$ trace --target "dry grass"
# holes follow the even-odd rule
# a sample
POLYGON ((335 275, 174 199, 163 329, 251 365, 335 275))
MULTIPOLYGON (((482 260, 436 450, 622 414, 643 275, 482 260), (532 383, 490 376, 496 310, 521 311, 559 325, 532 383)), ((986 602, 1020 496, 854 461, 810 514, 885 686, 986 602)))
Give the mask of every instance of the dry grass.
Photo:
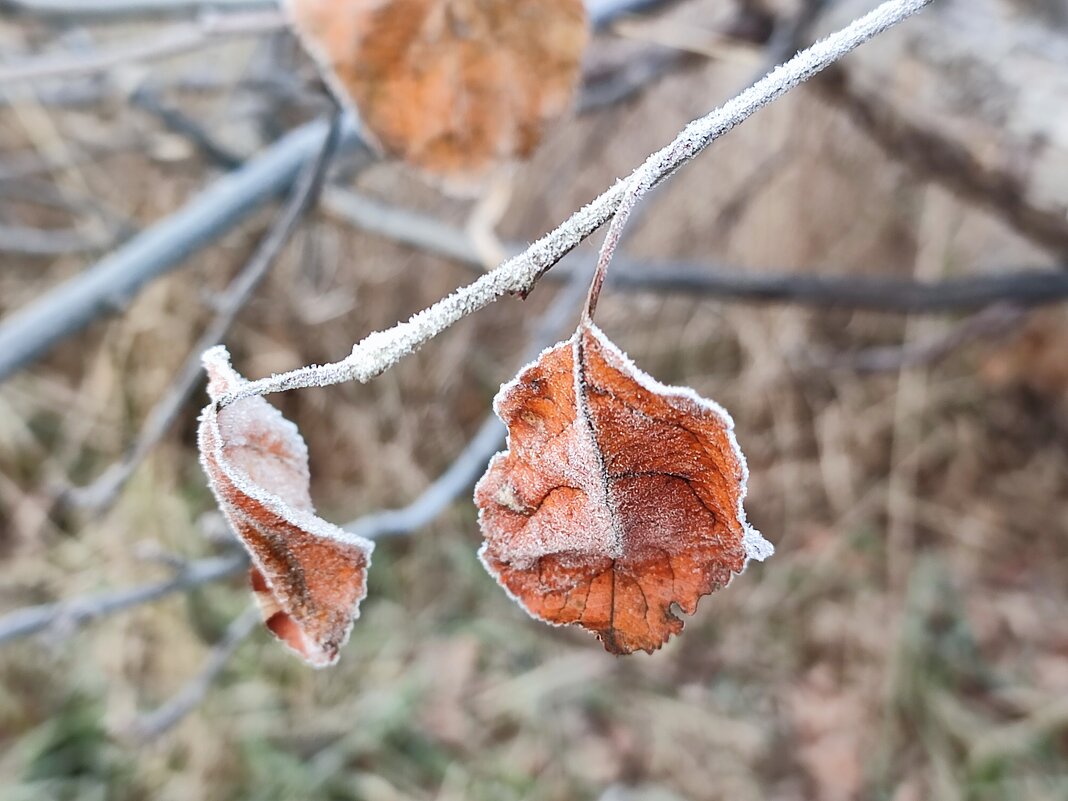
MULTIPOLYGON (((79 633, 11 643, 0 650, 0 797, 18 799, 615 799, 1055 799, 1068 797, 1068 410, 1064 366, 1066 310, 1047 311, 1006 344, 971 346, 932 368, 874 377, 815 370, 811 353, 921 338, 949 322, 781 308, 745 308, 677 297, 606 293, 598 321, 638 363, 663 381, 689 384, 731 409, 752 469, 749 515, 779 552, 702 606, 680 637, 655 656, 611 657, 583 633, 548 628, 526 618, 477 565, 475 509, 464 499, 425 532, 378 548, 361 619, 337 669, 313 673, 257 631, 197 711, 158 743, 140 744, 126 733, 136 714, 165 700, 190 676, 248 595, 239 580, 111 618, 79 633)), ((144 556, 145 542, 186 557, 210 552, 202 517, 212 509, 193 447, 193 407, 110 510, 98 520, 50 510, 47 491, 61 478, 85 483, 123 451, 211 313, 205 298, 239 268, 266 220, 262 217, 140 295, 123 316, 100 323, 0 388, 0 609, 163 576, 144 556)), ((783 268, 934 277, 1039 262, 1041 255, 991 218, 901 170, 812 92, 800 92, 763 113, 685 170, 653 199, 625 248, 636 256, 726 262, 750 270, 783 268)), ((499 383, 513 374, 525 331, 552 290, 545 285, 526 301, 506 300, 465 321, 371 385, 296 393, 277 400, 310 441, 316 501, 334 520, 409 501, 446 466, 480 422, 499 383)), ((236 365, 252 376, 338 356, 364 333, 405 317, 468 278, 467 271, 315 217, 300 232, 229 338, 236 365)), ((547 229, 744 80, 750 64, 713 64, 662 82, 637 102, 570 124, 521 175, 503 234, 528 239, 547 229)), ((138 134, 141 147, 42 177, 144 224, 170 212, 210 174, 197 155, 124 106, 69 113, 26 102, 0 112, 0 146, 5 158, 39 149, 45 130, 73 154, 101 135, 138 134)), ((8 313, 89 262, 73 257, 53 261, 6 258, 0 269, 0 313, 8 313)), ((358 180, 364 191, 460 220, 463 212, 388 166, 377 166, 358 180)), ((247 122, 226 126, 225 102, 176 96, 238 143, 247 122)), ((27 206, 2 209, 41 226, 71 224, 27 206)))

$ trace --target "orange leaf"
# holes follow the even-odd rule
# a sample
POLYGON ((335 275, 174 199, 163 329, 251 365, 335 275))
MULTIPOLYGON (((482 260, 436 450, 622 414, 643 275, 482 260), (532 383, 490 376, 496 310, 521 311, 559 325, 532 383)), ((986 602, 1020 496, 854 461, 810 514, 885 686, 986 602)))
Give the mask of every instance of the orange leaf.
POLYGON ((316 516, 310 496, 307 447, 296 426, 259 396, 240 400, 220 410, 214 402, 246 381, 231 368, 225 347, 208 350, 203 357, 209 378, 208 390, 213 403, 206 407, 200 419, 199 442, 201 460, 221 510, 251 558, 250 579, 268 630, 317 668, 335 663, 366 593, 366 576, 374 543, 350 534, 316 516))
POLYGON ((546 351, 497 394, 494 408, 509 429, 508 451, 496 455, 474 492, 485 541, 479 554, 485 566, 513 598, 533 616, 555 625, 576 624, 596 633, 610 653, 653 652, 684 627, 671 610, 673 604, 693 615, 699 598, 727 585, 751 557, 763 561, 774 548, 746 523, 742 505, 748 471, 733 434, 733 421, 723 409, 688 389, 663 386, 640 370, 591 323, 583 322, 572 339, 546 351))
POLYGON ((471 193, 496 166, 532 155, 547 125, 568 110, 579 77, 582 53, 589 35, 583 0, 287 0, 294 26, 341 100, 355 104, 365 130, 375 137, 384 151, 437 178, 454 191, 471 193))

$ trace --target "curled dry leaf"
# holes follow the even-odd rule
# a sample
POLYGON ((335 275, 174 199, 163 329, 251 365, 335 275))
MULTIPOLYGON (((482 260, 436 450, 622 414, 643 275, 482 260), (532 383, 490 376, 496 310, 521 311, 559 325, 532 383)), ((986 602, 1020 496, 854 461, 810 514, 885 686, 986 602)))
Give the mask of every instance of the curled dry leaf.
POLYGON ((476 190, 494 167, 531 156, 547 125, 569 109, 580 72, 582 53, 589 35, 583 0, 286 0, 295 29, 320 66, 338 97, 355 105, 363 125, 385 152, 440 180, 448 190, 466 194, 476 190))
POLYGON ((261 397, 245 398, 219 410, 216 401, 246 382, 231 366, 225 348, 217 347, 205 352, 203 359, 209 378, 208 392, 213 402, 206 407, 200 419, 199 444, 201 460, 221 510, 251 558, 251 585, 269 630, 312 665, 319 667, 335 663, 366 593, 366 578, 374 543, 348 533, 316 516, 310 496, 307 446, 295 425, 261 397))
POLYGON ((688 389, 663 386, 640 370, 586 319, 571 340, 547 350, 496 395, 495 410, 508 427, 508 451, 496 455, 474 492, 485 542, 479 554, 485 566, 517 602, 533 616, 555 625, 576 624, 596 633, 610 653, 653 652, 684 627, 671 609, 673 604, 693 615, 700 597, 727 585, 751 557, 762 561, 774 552, 771 544, 746 523, 742 505, 748 471, 733 434, 733 421, 723 409, 688 389))

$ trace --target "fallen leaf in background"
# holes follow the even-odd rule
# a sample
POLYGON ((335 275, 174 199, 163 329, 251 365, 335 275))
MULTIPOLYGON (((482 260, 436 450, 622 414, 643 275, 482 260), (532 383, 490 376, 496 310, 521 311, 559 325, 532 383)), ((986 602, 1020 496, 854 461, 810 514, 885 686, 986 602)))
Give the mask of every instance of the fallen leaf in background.
POLYGON ((219 410, 214 402, 246 381, 232 369, 226 349, 218 346, 204 353, 203 360, 209 377, 208 392, 213 402, 201 414, 198 442, 202 463, 223 515, 251 557, 250 581, 268 630, 317 668, 335 663, 359 612, 359 604, 366 594, 366 576, 374 543, 353 535, 317 517, 309 494, 308 449, 296 426, 261 397, 246 398, 219 410))
POLYGON ((473 194, 495 168, 533 154, 547 125, 569 109, 580 75, 581 58, 589 35, 583 0, 286 0, 294 28, 340 99, 355 105, 363 125, 384 151, 440 180, 446 189, 463 194, 473 194))
POLYGON ((509 428, 508 451, 496 455, 474 491, 485 541, 479 554, 485 566, 517 602, 533 616, 555 625, 576 624, 596 633, 610 653, 652 652, 683 628, 683 621, 670 611, 673 604, 693 615, 699 598, 727 585, 750 558, 764 560, 774 548, 746 523, 742 506, 748 471, 733 434, 733 421, 723 409, 688 389, 663 386, 641 371, 591 323, 583 322, 572 339, 546 351, 496 395, 495 410, 509 428))

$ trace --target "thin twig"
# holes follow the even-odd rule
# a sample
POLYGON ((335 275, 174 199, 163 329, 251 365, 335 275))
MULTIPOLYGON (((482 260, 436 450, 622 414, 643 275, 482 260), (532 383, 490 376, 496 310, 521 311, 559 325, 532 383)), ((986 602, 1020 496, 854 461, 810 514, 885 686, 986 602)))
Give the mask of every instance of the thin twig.
POLYGON ((111 21, 126 22, 138 17, 175 16, 189 16, 212 11, 248 11, 278 6, 276 0, 0 0, 0 11, 13 14, 18 13, 45 18, 56 18, 65 22, 75 19, 91 19, 95 21, 111 21))
POLYGON ((171 386, 149 414, 137 441, 120 462, 113 465, 91 484, 80 488, 71 488, 65 499, 74 506, 99 510, 109 505, 143 460, 168 430, 202 379, 201 353, 220 342, 269 271, 308 209, 315 201, 338 141, 339 127, 335 119, 324 138, 319 156, 305 167, 289 198, 248 262, 215 303, 215 317, 193 347, 190 355, 171 386))
POLYGON ((206 15, 198 22, 175 27, 148 41, 140 41, 118 48, 85 56, 64 55, 35 58, 25 62, 0 67, 0 85, 84 76, 106 71, 125 64, 168 58, 244 36, 258 36, 285 28, 285 20, 279 11, 255 14, 229 15, 206 15))
POLYGON ((653 174, 644 172, 635 175, 628 181, 627 188, 617 207, 599 251, 594 274, 589 290, 583 314, 583 320, 587 325, 592 322, 602 287, 607 276, 608 268, 617 249, 623 233, 634 209, 648 193, 658 178, 653 174))
MULTIPOLYGON (((329 123, 319 119, 292 132, 240 169, 220 179, 166 220, 138 235, 103 260, 48 293, 30 305, 0 321, 0 382, 62 339, 78 331, 103 314, 119 310, 143 285, 177 267, 191 254, 222 235, 279 194, 288 190, 305 164, 319 152, 329 123)), ((354 121, 345 122, 338 146, 339 153, 355 148, 361 142, 354 121)))
MULTIPOLYGON (((57 18, 67 22, 73 18, 125 22, 137 17, 178 16, 189 16, 210 11, 245 12, 277 7, 277 0, 0 0, 0 11, 57 18)), ((643 12, 664 4, 666 0, 587 0, 587 8, 594 26, 603 26, 620 15, 643 12)))
POLYGON ((585 75, 576 111, 583 114, 603 109, 623 102, 633 97, 664 76, 696 61, 692 54, 674 50, 655 49, 628 59, 608 75, 585 75))
POLYGON ((509 293, 526 294, 546 271, 613 216, 631 182, 655 187, 716 140, 759 110, 868 40, 926 6, 932 0, 890 0, 842 30, 813 45, 710 114, 690 123, 671 144, 649 157, 626 182, 619 182, 521 255, 514 257, 493 271, 391 329, 374 333, 355 345, 351 354, 340 362, 319 366, 314 365, 249 383, 219 401, 223 406, 245 397, 314 386, 326 386, 349 381, 365 382, 381 373, 461 319, 509 293))
POLYGON ((158 118, 170 131, 183 137, 190 142, 214 165, 226 170, 235 170, 242 166, 244 159, 218 142, 196 121, 180 110, 165 103, 160 97, 156 89, 146 86, 140 88, 131 95, 130 100, 131 104, 158 118))
POLYGON ((219 677, 240 646, 256 629, 261 619, 259 608, 253 605, 231 622, 223 636, 215 645, 197 674, 183 686, 179 692, 153 711, 139 716, 129 728, 129 735, 140 741, 153 741, 173 728, 203 701, 211 687, 219 677))
POLYGON ((189 563, 166 580, 128 589, 98 593, 64 601, 19 609, 0 617, 0 643, 26 636, 48 629, 57 629, 61 632, 74 630, 94 620, 134 607, 155 601, 174 593, 187 591, 201 585, 229 577, 247 565, 247 559, 243 552, 226 556, 207 558, 189 563))
POLYGON ((1024 306, 1038 306, 1068 301, 1068 273, 1063 269, 1008 269, 1002 274, 974 276, 931 282, 889 278, 866 278, 836 275, 800 275, 788 273, 740 274, 738 269, 669 263, 648 265, 623 258, 619 260, 608 284, 617 289, 667 292, 756 303, 785 303, 823 308, 853 309, 889 313, 915 313, 936 314, 977 310, 998 303, 1006 302, 1024 306))
POLYGON ((768 69, 794 54, 801 46, 804 33, 813 23, 829 0, 802 0, 792 15, 776 20, 773 31, 765 49, 765 64, 768 69))
POLYGON ((1015 331, 1028 316, 1028 309, 1013 304, 999 303, 982 310, 967 318, 940 335, 895 346, 870 348, 851 353, 810 356, 813 365, 821 369, 862 373, 895 372, 901 370, 928 366, 940 361, 962 347, 979 340, 995 339, 1015 331))
MULTIPOLYGON (((618 254, 606 284, 614 290, 664 293, 755 303, 783 303, 821 308, 840 308, 892 313, 919 313, 934 314, 977 310, 996 303, 1005 302, 1031 307, 1068 301, 1068 269, 1006 269, 1001 273, 927 282, 904 279, 836 275, 830 268, 811 275, 791 271, 746 273, 746 268, 726 265, 638 260, 618 254)), ((449 259, 482 272, 480 256, 464 230, 431 216, 372 200, 352 190, 329 186, 323 193, 323 210, 362 230, 449 259)), ((569 280, 574 267, 589 267, 587 258, 573 254, 544 276, 551 281, 569 280)), ((504 247, 513 253, 523 248, 515 243, 504 247)))

